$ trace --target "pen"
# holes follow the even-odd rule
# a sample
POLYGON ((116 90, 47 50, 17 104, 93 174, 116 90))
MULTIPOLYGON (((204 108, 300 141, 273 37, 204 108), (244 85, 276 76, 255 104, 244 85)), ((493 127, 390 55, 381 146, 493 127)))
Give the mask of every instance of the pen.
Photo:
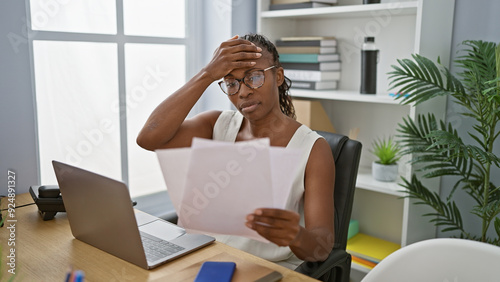
POLYGON ((73 273, 75 274, 74 281, 75 282, 83 282, 84 280, 84 272, 80 270, 77 270, 73 273))
POLYGON ((71 281, 72 271, 72 267, 70 266, 68 271, 67 272, 65 280, 65 282, 69 282, 71 281))

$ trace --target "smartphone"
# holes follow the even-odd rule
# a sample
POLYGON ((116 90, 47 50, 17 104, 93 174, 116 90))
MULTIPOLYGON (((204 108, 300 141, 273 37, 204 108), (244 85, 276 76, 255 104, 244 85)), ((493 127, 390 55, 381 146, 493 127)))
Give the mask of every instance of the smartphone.
POLYGON ((233 262, 208 261, 203 263, 199 270, 194 282, 230 282, 234 273, 236 266, 237 265, 233 262))

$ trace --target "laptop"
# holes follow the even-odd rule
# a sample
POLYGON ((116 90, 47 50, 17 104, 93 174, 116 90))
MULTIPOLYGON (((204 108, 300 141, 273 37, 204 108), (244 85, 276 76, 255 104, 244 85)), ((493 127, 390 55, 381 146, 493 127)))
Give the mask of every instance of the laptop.
POLYGON ((135 210, 127 187, 125 183, 57 161, 52 162, 63 199, 72 234, 77 239, 145 269, 151 269, 213 243, 215 239, 207 235, 186 233, 183 228, 154 216, 135 210))

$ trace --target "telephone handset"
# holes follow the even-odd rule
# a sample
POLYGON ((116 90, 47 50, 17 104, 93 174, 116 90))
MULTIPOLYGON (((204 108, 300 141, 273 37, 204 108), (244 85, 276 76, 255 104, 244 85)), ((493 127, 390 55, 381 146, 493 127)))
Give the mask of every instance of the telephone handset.
POLYGON ((44 185, 42 186, 32 186, 28 189, 35 203, 38 207, 40 215, 44 221, 53 219, 57 212, 65 212, 65 209, 62 197, 58 185, 44 185))

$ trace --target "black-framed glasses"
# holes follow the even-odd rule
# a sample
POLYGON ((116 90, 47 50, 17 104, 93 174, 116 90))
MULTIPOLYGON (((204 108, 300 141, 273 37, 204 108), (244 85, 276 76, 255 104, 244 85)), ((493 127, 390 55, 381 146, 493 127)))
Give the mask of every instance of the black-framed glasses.
POLYGON ((241 81, 248 87, 252 89, 256 89, 261 87, 265 81, 265 71, 269 70, 277 66, 274 65, 262 70, 251 70, 245 73, 245 76, 241 79, 237 79, 233 77, 227 77, 223 78, 223 80, 218 83, 222 91, 226 94, 230 96, 235 94, 239 92, 241 85, 241 81))

